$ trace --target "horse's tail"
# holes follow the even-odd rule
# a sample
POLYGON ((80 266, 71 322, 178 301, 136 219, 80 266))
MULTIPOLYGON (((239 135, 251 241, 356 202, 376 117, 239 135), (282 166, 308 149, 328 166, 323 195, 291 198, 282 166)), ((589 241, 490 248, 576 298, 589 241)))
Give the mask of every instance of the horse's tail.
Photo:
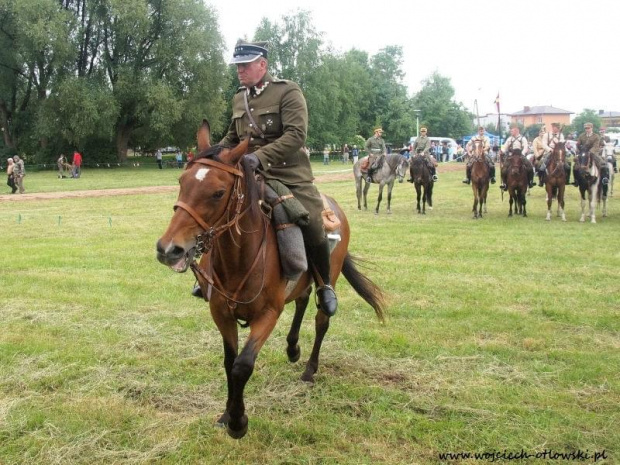
POLYGON ((384 320, 385 297, 382 290, 373 282, 359 271, 355 265, 362 260, 347 253, 342 268, 342 273, 346 279, 358 294, 373 308, 378 319, 383 322, 384 320))

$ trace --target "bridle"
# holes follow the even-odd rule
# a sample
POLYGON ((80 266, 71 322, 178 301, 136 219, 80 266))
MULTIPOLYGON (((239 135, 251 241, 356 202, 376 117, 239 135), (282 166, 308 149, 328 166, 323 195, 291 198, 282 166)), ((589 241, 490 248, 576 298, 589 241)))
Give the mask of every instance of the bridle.
POLYGON ((176 201, 174 209, 180 208, 187 212, 204 231, 195 236, 196 243, 194 255, 190 266, 198 280, 198 274, 203 278, 218 292, 227 299, 229 308, 234 309, 237 304, 248 304, 255 300, 262 291, 264 285, 265 273, 262 274, 262 283, 256 294, 249 301, 239 301, 239 293, 261 258, 264 266, 266 255, 267 231, 269 223, 266 218, 263 218, 264 228, 262 242, 258 252, 251 266, 237 288, 232 294, 224 289, 223 285, 215 270, 211 269, 212 274, 200 268, 197 262, 203 254, 211 254, 216 239, 225 232, 233 227, 240 236, 242 231, 239 226, 239 220, 250 210, 251 206, 242 211, 245 196, 241 182, 244 177, 243 172, 237 168, 211 159, 201 158, 188 163, 188 168, 196 163, 225 171, 235 176, 233 191, 224 212, 218 220, 211 226, 201 218, 194 208, 182 201, 176 201), (232 209, 232 218, 226 221, 232 209))

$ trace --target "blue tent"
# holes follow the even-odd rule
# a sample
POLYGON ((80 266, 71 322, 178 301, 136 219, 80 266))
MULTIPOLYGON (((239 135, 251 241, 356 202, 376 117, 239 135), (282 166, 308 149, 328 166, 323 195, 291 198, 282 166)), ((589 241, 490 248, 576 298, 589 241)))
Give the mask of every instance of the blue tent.
MULTIPOLYGON (((495 135, 485 130, 485 131, 484 135, 490 138, 491 146, 500 145, 501 143, 500 139, 498 135, 495 135)), ((468 143, 470 139, 478 134, 477 131, 476 133, 471 135, 465 136, 463 138, 463 146, 468 143)))

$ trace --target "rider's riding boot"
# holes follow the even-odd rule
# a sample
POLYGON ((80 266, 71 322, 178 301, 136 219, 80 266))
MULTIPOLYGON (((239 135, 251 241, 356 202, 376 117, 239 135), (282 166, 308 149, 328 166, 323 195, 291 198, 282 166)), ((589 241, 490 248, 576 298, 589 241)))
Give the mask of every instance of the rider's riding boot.
POLYGON ((334 316, 337 310, 338 303, 335 291, 330 282, 330 250, 328 242, 326 238, 322 243, 313 247, 307 247, 308 257, 313 267, 313 272, 317 290, 316 288, 317 305, 320 310, 329 317, 334 316))
POLYGON ((462 182, 466 184, 470 184, 471 180, 471 167, 468 165, 466 168, 466 177, 462 182))
POLYGON ((579 185, 577 176, 576 171, 577 170, 573 169, 573 180, 572 184, 574 187, 578 187, 579 185))
POLYGON ((501 190, 505 191, 507 190, 507 186, 505 178, 502 175, 502 184, 499 186, 501 190))
POLYGON ((538 186, 541 187, 543 187, 544 183, 544 180, 545 172, 541 170, 538 174, 539 178, 538 186))
POLYGON ((374 170, 371 168, 369 168, 367 174, 366 180, 368 183, 372 183, 373 181, 372 174, 373 176, 374 170))
POLYGON ((490 167, 490 180, 491 184, 495 184, 496 183, 495 174, 495 167, 496 166, 492 165, 490 167))
POLYGON ((570 172, 571 174, 570 166, 566 166, 565 164, 566 185, 570 183, 570 172))

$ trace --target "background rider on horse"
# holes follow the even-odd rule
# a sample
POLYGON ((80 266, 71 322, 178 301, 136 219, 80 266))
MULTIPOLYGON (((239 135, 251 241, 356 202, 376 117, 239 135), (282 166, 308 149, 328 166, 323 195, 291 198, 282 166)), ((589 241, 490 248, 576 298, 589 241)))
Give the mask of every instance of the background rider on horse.
MULTIPOLYGON (((577 155, 587 153, 591 154, 594 162, 598 167, 602 180, 603 186, 609 182, 606 162, 603 159, 600 154, 600 140, 599 135, 593 132, 593 123, 588 122, 584 124, 585 131, 578 137, 577 144, 577 155)), ((575 163, 573 169, 574 180, 573 185, 578 187, 577 175, 578 167, 578 163, 575 163)), ((596 178, 591 178, 590 182, 592 183, 596 182, 596 178)))
POLYGON ((469 155, 469 159, 466 166, 466 177, 462 182, 467 184, 471 184, 471 171, 474 160, 473 157, 473 152, 476 142, 482 143, 482 150, 487 164, 489 168, 490 181, 493 185, 496 181, 495 176, 495 165, 489 154, 491 146, 489 137, 484 134, 485 130, 483 126, 478 126, 478 134, 470 139, 466 146, 466 150, 469 155))
MULTIPOLYGON (((434 182, 438 182, 438 177, 436 173, 435 161, 430 154, 431 146, 431 142, 427 135, 427 128, 423 126, 420 130, 420 136, 416 138, 415 143, 414 141, 412 152, 414 157, 416 156, 420 156, 424 157, 434 182)), ((413 182, 412 177, 408 182, 413 182)))
MULTIPOLYGON (((544 183, 547 165, 549 158, 553 151, 557 143, 566 141, 561 131, 560 123, 552 123, 551 126, 552 130, 542 136, 542 145, 545 154, 539 167, 539 186, 542 187, 544 183)), ((568 185, 570 178, 570 163, 565 161, 564 166, 566 177, 566 182, 568 185)))
POLYGON ((384 156, 387 152, 385 142, 382 137, 383 131, 382 127, 379 126, 374 129, 374 134, 366 141, 365 148, 368 153, 368 167, 367 182, 372 183, 373 181, 373 173, 379 168, 384 156))
MULTIPOLYGON (((520 150, 523 163, 526 168, 529 186, 531 189, 535 185, 533 181, 534 173, 533 166, 526 156, 529 148, 528 142, 526 137, 520 134, 520 130, 517 124, 513 124, 510 129, 511 135, 505 142, 501 149, 502 153, 511 156, 515 150, 520 150)), ((501 171, 502 183, 499 187, 506 192, 507 189, 506 180, 509 168, 509 163, 505 163, 501 171)))

